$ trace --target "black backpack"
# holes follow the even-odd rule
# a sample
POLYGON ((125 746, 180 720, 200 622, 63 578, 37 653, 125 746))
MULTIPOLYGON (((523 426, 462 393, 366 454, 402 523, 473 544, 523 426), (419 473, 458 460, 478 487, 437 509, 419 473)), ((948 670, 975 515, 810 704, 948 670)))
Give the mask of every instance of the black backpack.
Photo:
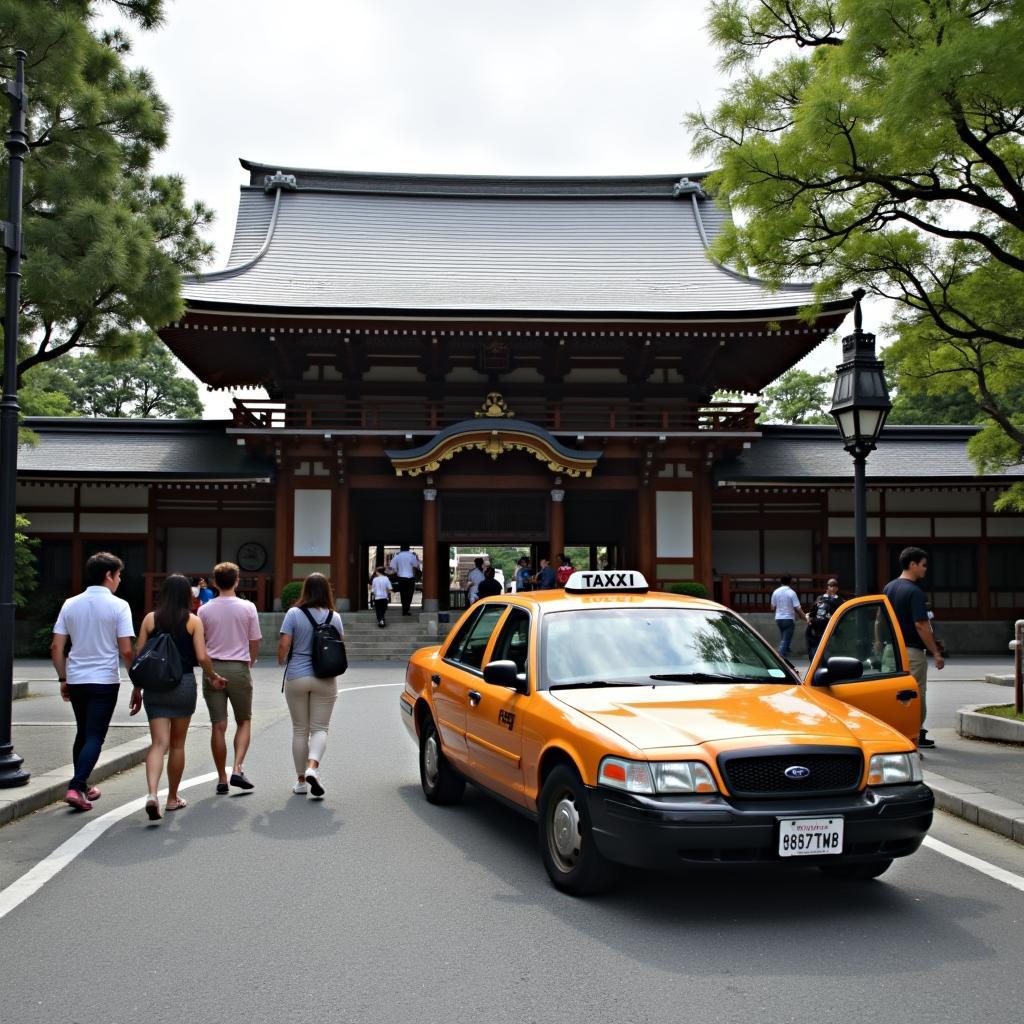
POLYGON ((313 630, 311 657, 314 676, 318 678, 330 678, 343 674, 347 669, 348 665, 345 645, 336 627, 332 624, 333 612, 329 611, 326 619, 322 624, 318 624, 306 606, 301 609, 308 620, 313 630))
POLYGON ((180 683, 184 671, 180 654, 170 635, 164 631, 151 636, 136 657, 128 672, 129 677, 135 686, 151 692, 166 692, 172 690, 180 683))

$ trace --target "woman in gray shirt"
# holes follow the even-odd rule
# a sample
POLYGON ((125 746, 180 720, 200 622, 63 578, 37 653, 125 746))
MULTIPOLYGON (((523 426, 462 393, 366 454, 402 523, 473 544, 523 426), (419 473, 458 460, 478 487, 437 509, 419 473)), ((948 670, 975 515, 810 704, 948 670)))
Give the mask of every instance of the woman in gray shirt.
POLYGON ((334 597, 330 583, 322 573, 312 573, 305 579, 298 601, 286 614, 282 624, 278 650, 278 664, 287 664, 284 689, 293 727, 292 751, 297 777, 292 793, 302 795, 308 791, 317 799, 325 794, 320 774, 320 764, 325 750, 331 717, 337 696, 337 677, 319 678, 313 674, 312 653, 314 631, 306 613, 312 616, 318 626, 330 622, 343 638, 344 633, 340 616, 334 609, 334 597))

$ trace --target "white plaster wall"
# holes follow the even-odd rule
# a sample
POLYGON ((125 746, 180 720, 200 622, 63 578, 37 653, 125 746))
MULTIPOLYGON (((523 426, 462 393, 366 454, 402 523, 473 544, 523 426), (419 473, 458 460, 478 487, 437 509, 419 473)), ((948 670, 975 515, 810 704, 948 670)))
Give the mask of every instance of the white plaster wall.
POLYGON ((237 553, 242 544, 253 541, 262 545, 267 552, 267 562, 259 572, 272 572, 274 553, 274 528, 226 528, 222 530, 221 559, 227 561, 237 562, 237 553))
POLYGON ((657 491, 656 496, 656 557, 661 558, 692 558, 694 553, 693 544, 693 494, 688 491, 657 491))
POLYGON ((107 533, 111 534, 134 533, 146 533, 148 529, 148 514, 92 513, 81 512, 79 519, 80 532, 86 534, 107 533))
POLYGON ((759 534, 757 530, 712 530, 712 565, 718 574, 755 573, 759 571, 760 558, 759 547, 759 534))
POLYGON ((811 530, 766 530, 764 534, 764 543, 765 573, 785 572, 802 573, 811 572, 813 565, 813 534, 811 530))
POLYGON ((72 508, 74 503, 74 485, 53 485, 35 486, 19 483, 16 488, 16 507, 20 510, 26 507, 37 507, 72 508))
POLYGON ((205 573, 211 571, 216 561, 216 528, 170 527, 167 531, 167 568, 169 572, 182 572, 188 574, 205 573))
POLYGON ((81 507, 91 507, 148 508, 148 487, 144 486, 112 487, 104 487, 96 485, 83 485, 81 489, 81 507))
POLYGON ((331 490, 312 490, 302 489, 294 491, 294 537, 293 556, 329 556, 331 551, 331 490))

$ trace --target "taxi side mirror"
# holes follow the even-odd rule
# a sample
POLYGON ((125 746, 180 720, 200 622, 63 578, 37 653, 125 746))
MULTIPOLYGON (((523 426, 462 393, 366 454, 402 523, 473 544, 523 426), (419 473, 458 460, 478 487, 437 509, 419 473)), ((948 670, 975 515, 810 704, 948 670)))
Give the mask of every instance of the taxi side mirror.
POLYGON ((523 693, 525 686, 525 681, 520 679, 516 663, 511 660, 497 660, 488 663, 484 668, 484 681, 492 685, 507 687, 523 693))
POLYGON ((812 681, 814 686, 828 686, 861 678, 863 674, 863 663, 856 658, 841 656, 833 656, 828 659, 825 665, 816 671, 812 681))

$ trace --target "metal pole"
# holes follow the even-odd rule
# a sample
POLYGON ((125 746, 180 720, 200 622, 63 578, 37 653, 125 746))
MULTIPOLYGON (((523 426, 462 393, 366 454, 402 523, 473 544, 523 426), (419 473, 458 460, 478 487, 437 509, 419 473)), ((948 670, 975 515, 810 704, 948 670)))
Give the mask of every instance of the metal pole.
POLYGON ((18 330, 20 304, 22 205, 24 158, 27 151, 25 79, 25 51, 17 50, 16 81, 6 83, 6 92, 12 107, 9 133, 5 144, 9 154, 8 221, 3 224, 3 244, 6 254, 3 394, 0 403, 0 789, 26 784, 31 776, 21 768, 23 759, 14 752, 12 738, 13 696, 13 646, 15 621, 14 582, 17 443, 19 408, 17 397, 18 330))
POLYGON ((866 453, 853 451, 854 465, 855 571, 855 596, 862 596, 868 592, 868 558, 867 535, 866 494, 866 453))
POLYGON ((1024 714, 1024 620, 1017 620, 1015 624, 1015 638, 1011 645, 1014 651, 1014 691, 1015 713, 1019 715, 1024 714))

